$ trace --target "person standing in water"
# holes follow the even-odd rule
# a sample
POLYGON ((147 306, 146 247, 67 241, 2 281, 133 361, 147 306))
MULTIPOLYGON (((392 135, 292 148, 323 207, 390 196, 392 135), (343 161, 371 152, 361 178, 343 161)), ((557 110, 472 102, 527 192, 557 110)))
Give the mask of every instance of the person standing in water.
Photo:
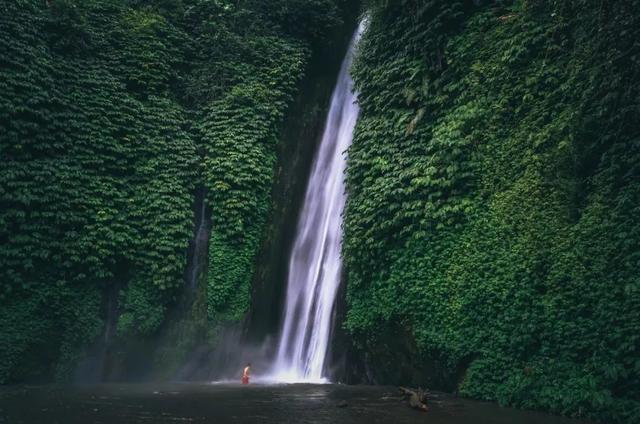
POLYGON ((251 363, 248 363, 245 367, 243 371, 242 380, 242 384, 244 385, 249 384, 249 380, 251 363))

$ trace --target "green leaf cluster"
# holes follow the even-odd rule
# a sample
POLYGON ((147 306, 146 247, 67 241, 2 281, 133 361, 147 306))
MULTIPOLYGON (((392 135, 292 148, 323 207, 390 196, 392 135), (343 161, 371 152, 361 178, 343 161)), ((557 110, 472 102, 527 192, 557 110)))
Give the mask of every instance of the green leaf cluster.
POLYGON ((147 334, 158 328, 164 306, 175 296, 185 265, 185 248, 192 231, 191 194, 196 182, 198 157, 193 139, 185 130, 187 113, 168 93, 168 82, 172 76, 177 48, 167 49, 165 44, 184 36, 150 11, 134 11, 114 2, 85 2, 52 2, 50 9, 39 2, 2 2, 2 89, 0 104, 1 203, 0 252, 2 320, 7 331, 2 333, 3 363, 0 381, 20 380, 44 373, 39 367, 56 366, 58 377, 70 370, 79 350, 93 340, 101 325, 101 295, 109 285, 123 286, 122 329, 131 323, 139 333, 147 334), (44 351, 49 357, 31 370, 16 371, 29 355, 44 351), (136 302, 136 292, 137 284, 145 284, 146 302, 136 302), (21 343, 16 340, 15 328, 21 328, 21 343), (86 293, 86 305, 74 294, 86 293), (76 25, 72 34, 60 33, 76 25))
POLYGON ((206 186, 213 224, 206 295, 209 317, 216 322, 241 318, 247 309, 255 258, 269 210, 279 126, 308 61, 313 36, 342 23, 335 13, 340 1, 313 0, 305 33, 285 30, 287 17, 305 13, 302 2, 282 5, 275 17, 262 3, 219 0, 54 0, 0 0, 0 282, 0 383, 48 378, 69 379, 76 362, 103 331, 107 312, 106 292, 118 291, 117 338, 137 340, 157 334, 183 291, 187 246, 193 235, 193 203, 195 187, 206 186))
POLYGON ((587 1, 537 2, 495 2, 480 8, 464 2, 407 0, 399 2, 372 2, 369 29, 363 39, 353 73, 360 95, 361 115, 348 159, 344 254, 348 278, 348 315, 345 325, 374 366, 385 371, 389 383, 403 375, 415 383, 457 388, 462 394, 526 408, 536 408, 610 422, 632 422, 640 418, 640 318, 640 282, 637 271, 640 258, 640 119, 638 71, 640 67, 638 2, 613 1, 595 8, 587 1))
POLYGON ((227 81, 224 94, 204 105, 197 128, 205 154, 203 177, 209 192, 208 200, 212 206, 212 238, 209 249, 208 298, 208 309, 210 317, 217 320, 240 320, 248 310, 255 259, 269 211, 279 124, 283 120, 285 108, 291 101, 308 56, 308 50, 301 44, 270 36, 251 37, 243 36, 243 49, 224 59, 224 68, 233 70, 233 78, 227 81))

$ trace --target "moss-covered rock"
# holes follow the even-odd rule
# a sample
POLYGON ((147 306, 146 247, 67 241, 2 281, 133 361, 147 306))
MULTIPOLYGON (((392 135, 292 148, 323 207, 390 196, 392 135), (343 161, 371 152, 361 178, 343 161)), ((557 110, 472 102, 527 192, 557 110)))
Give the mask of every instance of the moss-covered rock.
POLYGON ((143 343, 166 329, 166 321, 182 298, 188 244, 193 235, 193 199, 196 186, 206 187, 213 225, 205 308, 212 322, 242 319, 248 309, 255 259, 268 213, 280 124, 306 67, 311 49, 333 26, 339 26, 341 2, 326 0, 282 4, 276 16, 259 1, 246 2, 182 0, 150 1, 4 0, 0 2, 0 269, 0 325, 0 382, 70 378, 75 364, 95 340, 106 339, 105 321, 115 307, 107 305, 106 294, 117 290, 114 332, 123 346, 143 343), (286 27, 287 21, 305 17, 305 31, 286 27))
POLYGON ((611 2, 601 8, 579 0, 551 4, 531 1, 496 2, 480 7, 467 2, 409 0, 400 2, 372 2, 370 27, 362 42, 354 74, 360 94, 361 116, 349 154, 344 254, 348 275, 348 312, 346 326, 382 381, 410 380, 458 390, 465 395, 528 408, 541 408, 569 415, 590 417, 609 422, 628 422, 638 419, 640 296, 637 269, 640 240, 639 202, 640 110, 638 106, 640 57, 637 42, 640 14, 630 12, 639 2, 611 2), (396 334, 410 335, 397 347, 396 334))

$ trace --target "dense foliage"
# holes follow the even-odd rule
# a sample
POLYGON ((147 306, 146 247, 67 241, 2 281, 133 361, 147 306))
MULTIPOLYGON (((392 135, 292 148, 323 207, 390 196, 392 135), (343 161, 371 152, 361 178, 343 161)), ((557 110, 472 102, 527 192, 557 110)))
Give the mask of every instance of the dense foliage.
POLYGON ((277 8, 266 8, 263 1, 197 0, 1 0, 0 5, 0 277, 0 383, 55 376, 66 380, 83 351, 104 331, 105 293, 115 287, 119 292, 117 332, 120 338, 146 337, 158 331, 183 288, 187 245, 193 233, 193 193, 197 185, 206 186, 213 219, 208 288, 206 292, 209 319, 216 321, 241 318, 248 307, 250 281, 259 239, 267 216, 279 124, 304 69, 311 48, 333 26, 340 24, 339 0, 280 1, 277 8), (301 27, 286 26, 292 21, 304 23, 301 27))
MULTIPOLYGON (((362 111, 348 163, 344 258, 348 282, 346 327, 380 381, 426 383, 459 390, 463 395, 612 422, 640 421, 640 103, 640 3, 636 0, 618 0, 594 4, 585 0, 517 1, 371 0, 368 27, 353 71, 362 111)), ((67 379, 91 343, 104 337, 109 293, 117 293, 117 338, 132 341, 159 334, 183 292, 187 246, 193 234, 194 190, 203 186, 212 221, 208 271, 190 314, 166 334, 193 334, 197 325, 240 320, 248 310, 256 258, 267 222, 280 126, 313 51, 340 21, 345 0, 0 0, 0 383, 39 379, 67 379)), ((159 349, 164 364, 191 348, 188 341, 159 349)))
POLYGON ((372 2, 369 29, 362 43, 354 72, 362 113, 349 154, 344 255, 348 272, 348 315, 346 326, 383 380, 393 381, 403 374, 402 364, 412 363, 407 380, 456 386, 465 395, 528 408, 542 408, 570 415, 591 417, 609 422, 640 421, 640 165, 640 47, 640 4, 636 1, 589 2, 583 0, 495 2, 481 7, 464 1, 406 0, 395 2, 372 2))

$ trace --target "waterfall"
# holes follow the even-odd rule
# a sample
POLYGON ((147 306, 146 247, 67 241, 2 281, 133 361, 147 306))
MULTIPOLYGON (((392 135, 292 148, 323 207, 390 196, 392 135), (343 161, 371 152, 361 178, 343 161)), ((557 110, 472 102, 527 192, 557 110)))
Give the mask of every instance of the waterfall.
POLYGON ((204 186, 199 186, 196 191, 194 202, 194 235, 189 245, 187 256, 187 266, 185 272, 185 281, 188 289, 192 295, 198 290, 198 279, 205 270, 207 263, 207 256, 211 223, 210 217, 207 216, 206 209, 206 203, 207 191, 204 186))
POLYGON ((330 338, 332 315, 340 282, 341 264, 342 212, 345 204, 344 177, 347 150, 350 145, 359 110, 353 90, 353 82, 349 73, 355 47, 364 28, 362 23, 354 35, 343 63, 332 95, 330 107, 319 148, 314 159, 289 262, 286 300, 282 329, 272 376, 275 380, 290 382, 324 382, 323 371, 330 338))

